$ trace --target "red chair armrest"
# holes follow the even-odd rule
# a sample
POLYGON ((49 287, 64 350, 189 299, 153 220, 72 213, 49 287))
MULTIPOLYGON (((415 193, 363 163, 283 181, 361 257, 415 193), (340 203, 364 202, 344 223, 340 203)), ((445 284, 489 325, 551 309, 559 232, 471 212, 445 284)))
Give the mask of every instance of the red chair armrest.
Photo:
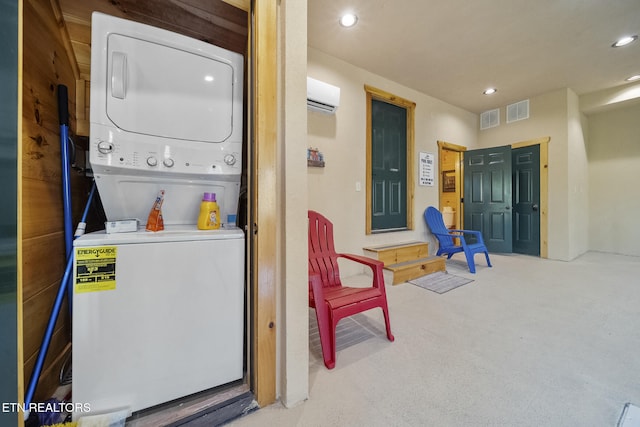
POLYGON ((380 261, 369 257, 352 254, 338 254, 337 253, 338 257, 342 257, 368 266, 374 269, 379 268, 383 268, 384 264, 380 261))
POLYGON ((357 255, 351 254, 337 254, 338 257, 342 257, 349 260, 365 265, 371 268, 373 277, 373 281, 372 286, 376 288, 382 288, 384 293, 384 280, 383 271, 384 263, 378 260, 364 256, 357 255))

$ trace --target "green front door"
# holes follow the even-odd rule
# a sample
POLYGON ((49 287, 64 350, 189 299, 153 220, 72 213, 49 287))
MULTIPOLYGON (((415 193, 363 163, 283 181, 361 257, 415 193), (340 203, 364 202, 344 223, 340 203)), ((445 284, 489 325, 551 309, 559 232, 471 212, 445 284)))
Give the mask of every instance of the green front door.
POLYGON ((512 152, 513 184, 513 201, 514 205, 513 216, 513 252, 538 256, 540 255, 540 151, 539 144, 515 149, 512 152))
POLYGON ((469 229, 481 231, 486 245, 490 252, 512 253, 512 191, 511 150, 510 146, 492 148, 477 150, 471 150, 464 153, 464 229, 469 229))
POLYGON ((371 113, 371 130, 372 134, 371 161, 371 226, 372 232, 390 231, 407 228, 407 109, 385 102, 377 100, 372 100, 371 113))

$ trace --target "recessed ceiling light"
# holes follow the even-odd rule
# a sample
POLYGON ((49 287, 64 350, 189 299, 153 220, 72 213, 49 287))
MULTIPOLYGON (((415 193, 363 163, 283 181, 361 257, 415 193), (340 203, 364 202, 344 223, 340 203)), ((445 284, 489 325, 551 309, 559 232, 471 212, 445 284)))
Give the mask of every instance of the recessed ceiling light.
POLYGON ((498 91, 497 90, 496 88, 489 88, 482 92, 484 93, 482 94, 489 95, 493 94, 498 91))
POLYGON ((353 26, 357 23, 358 19, 356 15, 348 13, 348 14, 343 15, 340 19, 340 25, 344 27, 351 27, 353 26))
POLYGON ((630 77, 629 77, 626 79, 625 80, 630 82, 640 80, 640 75, 635 75, 630 77))
POLYGON ((627 36, 623 37, 618 40, 611 46, 615 48, 625 46, 633 42, 638 39, 638 35, 634 35, 632 36, 627 36))

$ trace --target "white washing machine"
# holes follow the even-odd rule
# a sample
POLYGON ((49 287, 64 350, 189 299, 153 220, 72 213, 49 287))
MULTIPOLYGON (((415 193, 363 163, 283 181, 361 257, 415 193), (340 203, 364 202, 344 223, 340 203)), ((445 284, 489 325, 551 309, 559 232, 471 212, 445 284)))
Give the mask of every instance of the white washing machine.
POLYGON ((92 412, 107 411, 123 407, 136 411, 240 379, 243 375, 243 322, 244 298, 243 277, 244 235, 239 229, 194 232, 175 226, 173 231, 162 233, 130 233, 108 234, 103 232, 88 234, 76 240, 76 275, 73 318, 73 402, 90 403, 92 412))
POLYGON ((73 364, 72 397, 74 403, 88 404, 94 414, 127 407, 131 413, 243 378, 244 292, 245 249, 243 232, 225 219, 237 211, 242 163, 243 59, 241 55, 164 30, 94 12, 92 23, 90 162, 108 221, 139 219, 140 230, 126 233, 90 233, 75 240, 73 319, 73 364), (204 191, 216 193, 224 226, 219 230, 196 230, 199 207, 204 191), (160 189, 166 192, 162 207, 165 229, 157 232, 144 231, 147 216, 160 189))

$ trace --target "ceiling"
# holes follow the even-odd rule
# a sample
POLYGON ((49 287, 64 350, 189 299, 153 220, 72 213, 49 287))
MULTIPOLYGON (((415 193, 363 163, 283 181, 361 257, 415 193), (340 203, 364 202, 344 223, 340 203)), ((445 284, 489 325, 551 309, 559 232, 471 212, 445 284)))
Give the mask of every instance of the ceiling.
POLYGON ((622 36, 640 34, 640 0, 478 0, 308 0, 308 45, 321 51, 396 82, 472 112, 478 113, 559 89, 568 88, 581 95, 628 84, 624 79, 640 72, 640 40, 621 48, 611 48, 611 44, 622 36), (339 16, 347 10, 355 13, 359 20, 354 28, 341 28, 338 23, 339 16), (481 94, 487 87, 496 87, 499 91, 489 96, 481 94))

